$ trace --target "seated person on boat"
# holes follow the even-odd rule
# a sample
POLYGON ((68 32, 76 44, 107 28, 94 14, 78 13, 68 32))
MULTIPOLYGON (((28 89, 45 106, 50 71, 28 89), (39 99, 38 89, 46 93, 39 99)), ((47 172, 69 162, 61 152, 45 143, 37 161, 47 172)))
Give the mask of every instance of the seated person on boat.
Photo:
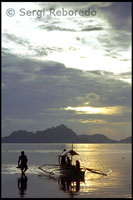
MULTIPOLYGON (((63 166, 66 165, 67 161, 66 163, 66 156, 68 155, 59 155, 59 165, 60 163, 62 167, 63 166)), ((63 154, 66 150, 65 148, 63 151, 63 154)))
POLYGON ((76 162, 76 166, 75 167, 77 171, 80 171, 80 163, 77 159, 76 162))
POLYGON ((61 164, 62 166, 66 165, 66 156, 62 156, 61 159, 61 164))
POLYGON ((71 161, 69 157, 67 157, 67 162, 66 166, 68 167, 72 167, 71 161))

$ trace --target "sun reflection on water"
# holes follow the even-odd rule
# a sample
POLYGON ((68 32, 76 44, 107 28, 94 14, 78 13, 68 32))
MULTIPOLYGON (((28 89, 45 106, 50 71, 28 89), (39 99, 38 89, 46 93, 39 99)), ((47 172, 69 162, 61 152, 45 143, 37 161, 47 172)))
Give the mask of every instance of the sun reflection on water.
MULTIPOLYGON (((74 143, 73 148, 79 155, 77 156, 73 156, 73 160, 72 162, 74 165, 77 159, 80 161, 81 168, 86 169, 85 174, 85 181, 80 183, 80 192, 87 193, 93 193, 104 187, 108 187, 109 185, 108 181, 105 180, 109 178, 106 176, 105 178, 105 176, 93 173, 87 170, 86 168, 89 168, 102 171, 104 173, 111 173, 110 169, 107 169, 108 166, 105 166, 104 157, 104 152, 99 148, 99 144, 75 144, 74 143)), ((67 144, 66 147, 67 149, 71 149, 72 147, 72 145, 71 144, 67 144)))
MULTIPOLYGON (((73 148, 79 155, 73 157, 73 164, 75 164, 76 160, 79 160, 82 168, 89 168, 102 171, 102 172, 107 173, 107 176, 100 175, 92 173, 86 169, 85 174, 85 179, 79 183, 73 182, 69 185, 69 190, 58 183, 58 177, 61 175, 56 173, 54 177, 50 177, 50 181, 38 168, 40 165, 49 163, 50 164, 58 164, 58 155, 62 152, 63 148, 68 150, 72 149, 72 144, 44 144, 38 145, 32 144, 24 145, 26 153, 29 159, 28 166, 29 167, 26 173, 29 177, 29 181, 38 176, 45 177, 44 182, 45 186, 49 188, 50 183, 53 185, 52 181, 56 179, 54 186, 56 189, 57 195, 76 195, 76 197, 93 198, 120 198, 122 197, 127 198, 131 198, 131 179, 132 175, 131 164, 131 145, 127 144, 73 144, 73 148)), ((3 159, 2 166, 2 176, 6 177, 9 175, 15 175, 20 174, 20 170, 16 168, 16 165, 18 156, 17 152, 20 152, 21 146, 19 148, 17 144, 9 145, 4 145, 2 154, 3 159)), ((39 187, 42 187, 42 183, 41 181, 39 187)), ((31 185, 28 183, 29 187, 31 185)), ((38 179, 35 180, 38 181, 38 179)))

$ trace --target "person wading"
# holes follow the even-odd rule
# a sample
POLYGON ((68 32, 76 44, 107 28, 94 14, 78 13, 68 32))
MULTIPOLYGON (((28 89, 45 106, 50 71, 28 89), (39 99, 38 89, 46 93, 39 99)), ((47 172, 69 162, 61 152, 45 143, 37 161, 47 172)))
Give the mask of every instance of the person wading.
POLYGON ((19 156, 18 163, 18 168, 21 168, 22 175, 24 175, 26 170, 28 169, 28 165, 27 164, 28 160, 26 155, 25 155, 24 151, 21 151, 21 155, 19 156))

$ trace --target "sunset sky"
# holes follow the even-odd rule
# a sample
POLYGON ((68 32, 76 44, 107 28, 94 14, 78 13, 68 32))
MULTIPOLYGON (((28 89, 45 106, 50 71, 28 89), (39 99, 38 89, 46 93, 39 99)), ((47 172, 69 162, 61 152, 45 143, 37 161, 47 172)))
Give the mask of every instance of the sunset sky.
POLYGON ((31 131, 44 130, 62 124, 66 125, 78 134, 103 134, 113 139, 121 139, 131 135, 131 43, 131 2, 32 2, 3 2, 2 5, 2 136, 9 135, 12 131, 21 129, 31 131), (51 9, 55 10, 56 16, 50 13, 51 9), (63 17, 63 10, 68 13, 63 17), (84 15, 90 11, 90 16, 84 15))

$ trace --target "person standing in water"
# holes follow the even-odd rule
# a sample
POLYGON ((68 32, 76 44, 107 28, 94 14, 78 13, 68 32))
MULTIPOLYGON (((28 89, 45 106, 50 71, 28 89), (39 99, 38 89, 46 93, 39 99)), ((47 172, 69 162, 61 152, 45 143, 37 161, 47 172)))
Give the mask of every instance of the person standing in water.
POLYGON ((27 156, 25 155, 24 151, 21 151, 21 155, 19 156, 18 163, 18 167, 21 168, 22 174, 23 176, 25 173, 25 172, 28 168, 27 162, 28 162, 27 156))

